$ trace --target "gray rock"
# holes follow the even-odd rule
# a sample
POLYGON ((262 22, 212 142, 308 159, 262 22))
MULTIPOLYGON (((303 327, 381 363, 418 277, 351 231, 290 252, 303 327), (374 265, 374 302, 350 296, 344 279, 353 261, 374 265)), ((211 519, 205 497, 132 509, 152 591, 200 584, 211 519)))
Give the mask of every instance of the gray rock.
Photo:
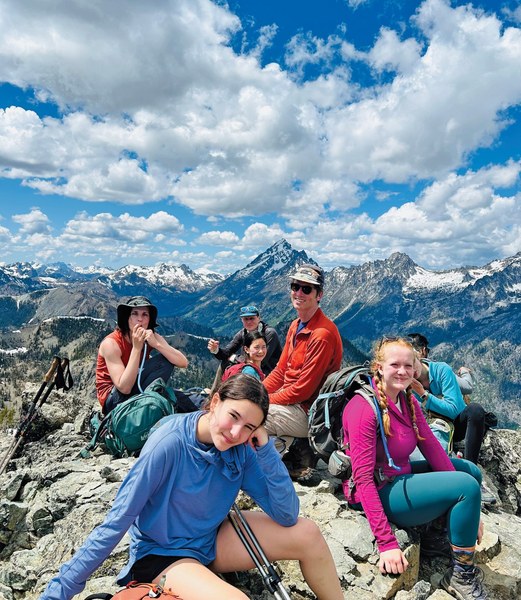
MULTIPOLYGON (((115 460, 97 448, 88 459, 78 458, 79 452, 86 444, 87 438, 78 433, 91 407, 78 408, 80 401, 76 400, 69 406, 54 414, 54 426, 60 426, 40 442, 27 443, 20 457, 10 462, 9 471, 0 476, 0 542, 3 548, 0 554, 0 600, 36 600, 48 581, 81 544, 89 532, 102 520, 134 459, 115 460)), ((400 577, 382 576, 379 572, 375 541, 364 514, 348 509, 346 501, 337 495, 339 482, 327 474, 324 466, 320 462, 318 470, 323 480, 315 489, 296 485, 301 504, 301 514, 316 521, 328 541, 347 600, 368 600, 394 598, 398 600, 447 600, 451 597, 437 587, 448 564, 447 560, 420 561, 417 533, 395 529, 395 533, 409 560, 410 568, 400 577)), ((485 534, 477 555, 493 598, 503 600, 521 597, 521 517, 521 448, 521 433, 512 431, 492 431, 487 437, 483 453, 486 482, 497 492, 501 504, 484 512, 485 534)), ((126 536, 108 559, 90 579, 80 599, 91 593, 116 591, 115 577, 127 560, 128 540, 126 536)), ((297 562, 285 561, 281 563, 284 581, 295 600, 312 599, 313 595, 303 580, 297 562)), ((238 584, 252 600, 266 600, 271 597, 263 588, 258 574, 253 571, 243 574, 238 584)), ((240 504, 243 509, 252 508, 251 500, 241 496, 240 504)), ((0 440, 0 451, 8 446, 9 438, 0 440)), ((56 395, 56 405, 64 399, 56 395)))

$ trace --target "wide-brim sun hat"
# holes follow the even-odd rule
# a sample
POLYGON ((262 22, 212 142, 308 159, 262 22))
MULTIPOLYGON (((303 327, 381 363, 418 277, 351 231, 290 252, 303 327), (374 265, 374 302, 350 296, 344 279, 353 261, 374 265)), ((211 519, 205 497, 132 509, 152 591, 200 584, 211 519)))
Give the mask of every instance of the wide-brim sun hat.
POLYGON ((324 286, 324 273, 322 269, 316 265, 310 264, 303 264, 298 267, 296 271, 289 276, 290 279, 295 280, 301 281, 320 287, 324 286))
POLYGON ((120 303, 117 307, 117 324, 120 329, 125 330, 128 328, 128 319, 133 308, 141 307, 145 307, 149 309, 150 318, 148 327, 153 330, 158 326, 157 319, 158 309, 146 296, 132 296, 125 302, 120 303))

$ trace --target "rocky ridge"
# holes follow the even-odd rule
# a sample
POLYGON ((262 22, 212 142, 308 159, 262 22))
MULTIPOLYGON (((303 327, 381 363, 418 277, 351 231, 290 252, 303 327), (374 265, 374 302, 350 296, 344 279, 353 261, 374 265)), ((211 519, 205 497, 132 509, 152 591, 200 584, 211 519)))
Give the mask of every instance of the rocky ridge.
MULTIPOLYGON (((395 253, 385 259, 348 267, 338 266, 326 274, 325 293, 320 306, 337 324, 353 361, 355 350, 364 357, 379 336, 420 331, 430 339, 433 360, 443 360, 457 367, 464 363, 475 371, 477 383, 473 399, 497 414, 503 427, 519 426, 521 422, 521 384, 518 367, 521 350, 521 330, 518 326, 521 307, 521 254, 491 262, 487 265, 467 267, 437 272, 424 269, 403 253, 395 253)), ((87 316, 114 321, 115 306, 121 297, 144 293, 157 305, 162 319, 179 318, 213 330, 213 337, 233 336, 238 326, 238 311, 241 306, 252 303, 260 307, 263 318, 283 336, 295 314, 288 299, 288 277, 300 263, 312 261, 305 252, 295 250, 286 240, 279 240, 241 269, 226 277, 192 272, 187 266, 159 265, 152 267, 127 266, 115 271, 100 268, 76 271, 64 264, 40 265, 21 263, 0 266, 0 307, 3 311, 5 333, 10 333, 55 316, 87 316)), ((2 335, 0 346, 6 350, 24 345, 13 338, 2 335)), ((194 326, 190 325, 184 332, 190 335, 194 326)))
MULTIPOLYGON (((113 459, 99 449, 88 459, 78 458, 79 452, 86 444, 85 425, 93 401, 73 390, 67 393, 53 392, 41 412, 40 421, 46 434, 41 440, 27 443, 22 453, 10 463, 8 472, 0 478, 0 600, 35 600, 46 584, 95 526, 100 523, 133 459, 113 459)), ((331 478, 323 467, 320 471, 323 479, 315 489, 295 485, 301 502, 301 514, 314 519, 320 526, 332 550, 346 600, 395 599, 399 600, 450 599, 444 591, 437 589, 437 585, 448 564, 446 559, 420 560, 417 530, 396 532, 411 565, 406 574, 399 577, 383 577, 378 572, 374 540, 364 515, 348 509, 338 490, 338 481, 331 478)), ((496 508, 484 514, 486 533, 479 550, 479 560, 493 599, 509 600, 521 597, 521 443, 521 432, 499 430, 489 432, 482 453, 482 461, 489 486, 497 492, 500 502, 496 508)), ((115 576, 126 560, 128 542, 125 537, 110 557, 91 578, 85 591, 78 598, 100 591, 115 592, 115 576)), ((303 581, 297 563, 287 561, 281 564, 285 583, 296 600, 314 598, 303 581)), ((259 575, 252 571, 238 576, 237 584, 254 600, 267 600, 270 596, 263 588, 259 575)), ((1 455, 11 440, 5 433, 0 439, 1 455)), ((27 389, 27 397, 32 398, 37 387, 27 389)))

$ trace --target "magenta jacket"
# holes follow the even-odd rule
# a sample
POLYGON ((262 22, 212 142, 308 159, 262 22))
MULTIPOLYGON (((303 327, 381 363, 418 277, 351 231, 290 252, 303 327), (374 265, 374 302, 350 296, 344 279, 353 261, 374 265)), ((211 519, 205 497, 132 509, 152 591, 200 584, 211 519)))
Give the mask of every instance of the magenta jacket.
POLYGON ((389 411, 392 435, 387 438, 389 452, 396 465, 402 467, 400 472, 388 466, 381 437, 377 429, 377 420, 375 412, 366 399, 356 394, 345 407, 342 420, 345 443, 349 443, 349 450, 352 463, 354 488, 351 489, 350 480, 344 482, 343 487, 345 496, 350 503, 361 503, 377 542, 379 552, 400 548, 382 506, 378 492, 387 482, 375 486, 374 470, 381 468, 385 476, 393 478, 412 473, 409 458, 417 444, 434 471, 455 471, 452 463, 431 431, 416 400, 416 416, 418 428, 423 441, 417 442, 405 395, 401 394, 401 404, 404 414, 402 414, 393 402, 389 401, 389 411))

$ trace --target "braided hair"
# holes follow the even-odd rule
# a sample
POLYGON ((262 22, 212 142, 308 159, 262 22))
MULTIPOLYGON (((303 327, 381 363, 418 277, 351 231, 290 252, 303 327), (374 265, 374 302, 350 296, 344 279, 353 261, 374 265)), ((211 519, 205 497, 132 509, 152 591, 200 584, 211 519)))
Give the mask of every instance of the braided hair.
MULTIPOLYGON (((392 436, 390 424, 390 419, 388 410, 389 400, 385 391, 385 383, 380 369, 380 365, 385 359, 385 349, 392 344, 396 344, 410 348, 413 357, 415 356, 413 346, 407 339, 398 337, 399 338, 384 338, 376 344, 373 354, 373 359, 371 363, 371 368, 378 393, 377 398, 382 414, 382 418, 385 436, 392 436)), ((416 408, 410 385, 406 390, 406 399, 411 417, 414 431, 418 440, 423 440, 419 433, 416 416, 416 408)))

